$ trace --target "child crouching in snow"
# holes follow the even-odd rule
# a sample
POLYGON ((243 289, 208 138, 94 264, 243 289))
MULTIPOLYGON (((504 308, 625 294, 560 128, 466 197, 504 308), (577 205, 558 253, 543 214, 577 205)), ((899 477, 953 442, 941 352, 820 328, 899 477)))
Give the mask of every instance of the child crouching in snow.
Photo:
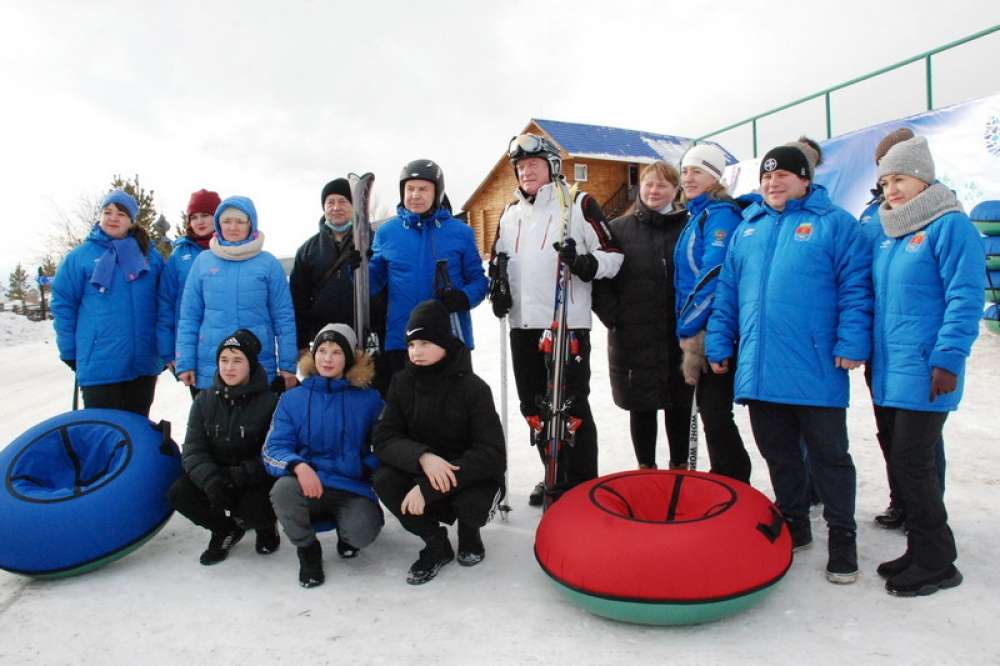
POLYGON ((383 465, 375 472, 374 485, 381 500, 407 530, 422 539, 427 544, 409 570, 407 582, 414 585, 426 583, 455 557, 444 523, 458 522, 458 562, 466 567, 480 563, 486 554, 479 532, 492 515, 506 467, 503 432, 489 386, 472 371, 470 351, 451 332, 448 312, 439 301, 426 301, 415 307, 406 328, 409 364, 393 377, 383 414, 375 428, 373 439, 376 454, 383 465))
POLYGON ((263 458, 269 472, 278 478, 270 494, 274 510, 288 538, 298 549, 300 585, 308 588, 320 585, 325 581, 321 548, 313 521, 334 519, 338 534, 337 552, 343 558, 353 558, 376 538, 385 521, 369 480, 377 461, 370 449, 371 430, 382 409, 383 402, 377 391, 369 388, 374 372, 372 359, 359 350, 355 352, 356 338, 352 329, 344 324, 329 324, 319 331, 310 348, 315 369, 302 369, 307 379, 281 397, 264 447, 263 458))

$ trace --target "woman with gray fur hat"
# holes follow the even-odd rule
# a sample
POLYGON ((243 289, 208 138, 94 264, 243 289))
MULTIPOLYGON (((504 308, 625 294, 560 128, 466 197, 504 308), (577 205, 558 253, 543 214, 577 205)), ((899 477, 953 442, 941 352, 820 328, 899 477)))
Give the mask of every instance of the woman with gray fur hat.
POLYGON ((875 294, 871 388, 878 426, 887 455, 890 476, 905 508, 908 529, 906 550, 899 558, 879 564, 876 572, 886 580, 886 591, 897 596, 926 595, 961 584, 963 576, 954 565, 957 554, 954 536, 949 526, 936 465, 936 450, 948 412, 957 409, 962 396, 965 361, 978 334, 984 284, 984 253, 980 237, 953 193, 935 178, 935 167, 926 139, 918 136, 892 146, 879 164, 879 183, 886 199, 879 209, 881 233, 875 244, 872 275, 875 294))

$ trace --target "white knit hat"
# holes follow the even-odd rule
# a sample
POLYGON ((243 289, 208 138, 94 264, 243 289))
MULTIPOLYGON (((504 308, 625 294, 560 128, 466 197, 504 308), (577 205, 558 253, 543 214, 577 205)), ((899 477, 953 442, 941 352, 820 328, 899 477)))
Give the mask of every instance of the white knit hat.
POLYGON ((721 149, 714 145, 710 144, 699 144, 690 148, 684 155, 681 162, 681 170, 685 167, 696 167, 708 173, 717 179, 721 179, 725 169, 727 161, 725 156, 721 149))

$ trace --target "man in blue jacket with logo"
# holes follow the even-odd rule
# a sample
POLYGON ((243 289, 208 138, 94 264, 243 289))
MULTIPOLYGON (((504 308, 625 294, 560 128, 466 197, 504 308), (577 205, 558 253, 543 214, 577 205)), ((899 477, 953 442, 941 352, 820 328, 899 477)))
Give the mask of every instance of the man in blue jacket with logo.
POLYGON ((763 157, 760 170, 762 201, 749 207, 736 231, 716 289, 715 306, 707 327, 706 354, 715 373, 727 373, 738 339, 740 359, 735 378, 735 400, 748 404, 755 440, 768 466, 778 507, 787 521, 796 550, 812 543, 806 487, 807 473, 799 442, 805 441, 814 482, 824 505, 824 515, 829 527, 829 559, 825 576, 833 583, 852 583, 857 578, 855 507, 856 473, 848 448, 846 410, 849 400, 849 372, 870 357, 872 317, 871 252, 854 217, 832 203, 825 189, 813 182, 814 174, 804 148, 794 144, 774 148, 763 157))

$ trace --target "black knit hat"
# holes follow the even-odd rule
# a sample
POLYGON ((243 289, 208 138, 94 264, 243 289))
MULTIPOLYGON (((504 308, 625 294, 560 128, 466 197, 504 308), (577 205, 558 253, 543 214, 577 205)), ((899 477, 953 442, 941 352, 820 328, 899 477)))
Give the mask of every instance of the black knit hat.
POLYGON ((458 340, 453 336, 451 326, 449 313, 443 304, 436 300, 426 300, 416 306, 412 312, 406 326, 406 342, 408 343, 414 340, 425 340, 433 343, 447 350, 453 348, 458 340))
POLYGON ((329 182, 323 187, 321 195, 321 206, 324 206, 327 198, 330 194, 337 194, 345 197, 349 202, 353 203, 349 181, 344 178, 338 178, 329 182))
POLYGON ((810 179, 810 167, 807 157, 799 148, 785 145, 771 149, 761 160, 759 176, 778 170, 788 171, 804 179, 810 179))
POLYGON ((225 338, 220 344, 217 349, 216 356, 216 363, 218 366, 218 359, 224 349, 236 349, 245 355, 250 365, 251 375, 258 363, 258 356, 262 347, 258 338, 250 331, 246 329, 239 329, 225 338))

